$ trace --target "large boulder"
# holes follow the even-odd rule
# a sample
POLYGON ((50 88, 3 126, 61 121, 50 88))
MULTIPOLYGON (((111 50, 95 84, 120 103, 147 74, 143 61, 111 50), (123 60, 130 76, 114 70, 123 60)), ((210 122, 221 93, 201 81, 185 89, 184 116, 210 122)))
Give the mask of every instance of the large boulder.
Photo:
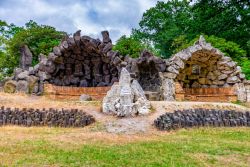
POLYGON ((39 78, 34 76, 29 76, 27 80, 28 82, 28 92, 31 93, 37 93, 38 91, 38 82, 39 78))
POLYGON ((139 83, 138 84, 137 80, 131 79, 130 74, 124 67, 121 71, 119 83, 115 83, 111 88, 111 89, 104 98, 103 101, 103 111, 104 113, 116 115, 120 117, 131 116, 140 115, 144 115, 148 113, 149 112, 150 104, 148 100, 147 100, 143 90, 139 83))
POLYGON ((5 82, 4 88, 4 92, 9 93, 15 93, 16 92, 17 82, 13 80, 8 80, 10 81, 5 82))
POLYGON ((24 80, 20 80, 17 82, 16 91, 18 92, 29 93, 29 89, 28 82, 24 80))
POLYGON ((17 80, 27 80, 29 76, 29 72, 28 71, 24 71, 22 72, 17 75, 17 80))
POLYGON ((79 99, 81 101, 91 101, 92 100, 91 96, 86 94, 82 94, 79 99))

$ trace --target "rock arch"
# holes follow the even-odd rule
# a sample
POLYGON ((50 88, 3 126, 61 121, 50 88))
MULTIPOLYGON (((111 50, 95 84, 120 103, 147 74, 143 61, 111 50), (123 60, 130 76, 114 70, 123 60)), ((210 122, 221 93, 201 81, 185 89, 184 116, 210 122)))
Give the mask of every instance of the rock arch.
POLYGON ((52 84, 60 86, 75 86, 84 87, 107 86, 111 85, 118 80, 118 74, 121 68, 121 63, 122 61, 118 52, 112 50, 112 42, 107 31, 102 31, 103 40, 96 39, 86 36, 81 36, 80 31, 77 31, 72 37, 68 37, 63 40, 59 45, 53 48, 53 52, 49 53, 48 57, 42 56, 41 57, 39 68, 40 71, 45 72, 47 81, 52 84))
MULTIPOLYGON (((229 57, 225 56, 221 51, 211 46, 211 44, 206 42, 203 36, 200 36, 199 40, 192 46, 188 47, 188 48, 181 51, 172 56, 167 62, 168 65, 167 70, 168 71, 165 75, 168 81, 172 83, 176 82, 179 83, 182 88, 208 88, 231 87, 235 86, 237 87, 243 83, 245 79, 245 75, 241 73, 241 68, 229 57)), ((174 92, 167 96, 173 96, 170 98, 174 100, 175 94, 174 92)), ((241 96, 241 93, 237 93, 241 96)), ((243 96, 238 98, 244 98, 243 96)), ((164 89, 169 89, 168 87, 164 89)))

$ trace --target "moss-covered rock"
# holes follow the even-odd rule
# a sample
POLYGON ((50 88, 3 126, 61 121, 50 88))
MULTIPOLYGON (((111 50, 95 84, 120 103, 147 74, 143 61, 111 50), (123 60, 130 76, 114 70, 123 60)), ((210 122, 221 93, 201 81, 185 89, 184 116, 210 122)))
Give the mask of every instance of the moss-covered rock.
POLYGON ((13 80, 8 80, 10 81, 5 82, 4 88, 4 92, 9 93, 15 93, 16 92, 17 82, 13 80))

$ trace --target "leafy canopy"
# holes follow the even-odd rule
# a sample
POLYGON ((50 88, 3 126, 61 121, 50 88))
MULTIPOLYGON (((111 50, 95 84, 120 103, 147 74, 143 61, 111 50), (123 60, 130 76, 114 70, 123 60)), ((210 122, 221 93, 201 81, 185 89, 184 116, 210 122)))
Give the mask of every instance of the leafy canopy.
POLYGON ((23 45, 27 45, 31 51, 33 55, 33 66, 38 62, 38 55, 41 53, 46 55, 51 52, 53 47, 59 44, 60 40, 65 36, 65 32, 58 31, 53 27, 45 25, 39 25, 35 22, 31 20, 27 23, 26 23, 24 27, 19 27, 12 24, 8 25, 5 21, 0 21, 0 38, 3 43, 1 44, 3 52, 0 56, 0 72, 8 75, 12 73, 14 68, 19 65, 20 53, 20 49, 23 45))
POLYGON ((184 35, 187 40, 189 41, 195 38, 196 36, 201 34, 214 35, 229 41, 232 41, 238 44, 245 50, 247 50, 247 56, 250 57, 250 1, 236 0, 224 1, 226 0, 198 0, 191 3, 186 0, 171 0, 173 1, 162 2, 158 2, 155 7, 151 8, 144 13, 139 25, 138 29, 133 30, 133 35, 137 36, 142 39, 151 40, 155 45, 156 49, 160 50, 162 55, 167 58, 171 56, 175 49, 172 44, 176 38, 184 35))
POLYGON ((121 54, 125 56, 128 55, 131 57, 135 58, 139 57, 140 53, 145 49, 146 49, 150 51, 156 55, 159 55, 157 51, 151 45, 145 41, 142 41, 133 36, 127 37, 124 35, 118 39, 116 43, 113 47, 113 50, 119 51, 121 54))
POLYGON ((186 33, 186 27, 189 23, 190 13, 189 14, 190 8, 188 1, 181 1, 173 0, 175 1, 162 2, 158 2, 155 7, 151 8, 144 13, 142 19, 139 24, 140 28, 133 30, 133 35, 143 40, 149 40, 153 42, 156 48, 160 50, 160 54, 167 58, 171 56, 172 52, 171 48, 169 47, 175 37, 186 33))
POLYGON ((139 57, 140 53, 143 49, 143 46, 140 41, 135 39, 132 37, 127 37, 124 35, 118 39, 116 43, 116 45, 114 45, 113 50, 119 51, 123 56, 128 55, 134 58, 139 57))

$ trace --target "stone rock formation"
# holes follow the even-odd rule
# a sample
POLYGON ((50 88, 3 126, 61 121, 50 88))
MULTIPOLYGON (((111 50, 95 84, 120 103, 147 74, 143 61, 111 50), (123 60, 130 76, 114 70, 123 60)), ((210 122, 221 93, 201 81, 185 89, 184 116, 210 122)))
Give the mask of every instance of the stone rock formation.
POLYGON ((43 109, 44 110, 29 108, 30 109, 25 108, 21 109, 17 108, 13 109, 2 106, 0 109, 0 126, 6 125, 25 126, 29 127, 32 126, 39 126, 60 127, 83 127, 91 124, 95 122, 95 120, 93 116, 86 113, 81 110, 75 109, 67 110, 69 109, 60 109, 62 110, 54 109, 50 108, 49 110, 43 109))
POLYGON ((20 50, 21 55, 20 58, 20 68, 26 70, 30 69, 29 68, 32 64, 32 58, 33 56, 30 50, 27 45, 25 45, 21 47, 20 50))
POLYGON ((119 83, 115 83, 111 88, 111 89, 104 98, 103 101, 103 111, 104 113, 116 115, 120 117, 139 115, 144 115, 148 113, 149 113, 150 105, 149 101, 147 100, 143 90, 140 85, 135 79, 131 79, 130 74, 125 68, 123 68, 120 75, 119 83))
POLYGON ((15 93, 17 85, 17 82, 13 80, 8 80, 10 81, 5 82, 4 87, 4 91, 7 93, 15 93))
POLYGON ((90 87, 103 86, 109 86, 113 84, 118 78, 118 74, 121 68, 120 64, 121 62, 121 56, 116 52, 112 51, 112 44, 107 31, 102 32, 103 37, 103 41, 96 39, 91 38, 87 36, 81 36, 80 31, 77 31, 73 36, 68 38, 64 41, 58 46, 54 47, 53 52, 50 53, 47 58, 45 58, 41 61, 39 66, 39 70, 45 72, 47 76, 45 80, 55 85, 62 86, 90 87))
POLYGON ((81 101, 91 101, 92 100, 91 96, 90 96, 86 94, 82 94, 79 99, 81 101))
POLYGON ((114 82, 118 81, 119 76, 122 66, 122 55, 115 51, 112 51, 112 42, 107 31, 102 31, 103 41, 85 36, 81 36, 80 31, 78 31, 71 37, 66 37, 59 45, 54 47, 52 52, 47 55, 39 54, 39 62, 35 67, 30 67, 32 62, 32 55, 27 46, 22 47, 20 51, 21 55, 20 68, 15 69, 14 77, 10 79, 19 83, 13 91, 18 93, 18 91, 39 94, 43 93, 43 84, 48 83, 60 86, 90 87, 107 86, 111 86, 114 82))
MULTIPOLYGON (((52 52, 47 55, 40 54, 39 59, 39 64, 33 67, 30 67, 32 60, 32 54, 25 45, 21 50, 21 63, 22 68, 17 68, 14 73, 12 80, 16 81, 16 86, 11 85, 15 92, 18 91, 39 94, 43 93, 43 84, 48 83, 59 86, 88 87, 97 87, 112 86, 120 77, 121 69, 125 68, 136 81, 140 85, 148 100, 165 100, 169 101, 176 100, 176 85, 178 83, 185 95, 185 89, 192 88, 215 88, 234 87, 240 100, 244 102, 247 98, 246 92, 249 91, 244 88, 246 79, 239 66, 231 58, 226 56, 220 51, 210 45, 201 35, 199 40, 193 45, 175 54, 170 59, 164 59, 155 56, 146 50, 142 52, 138 58, 132 58, 128 55, 124 56, 117 51, 112 50, 112 42, 107 31, 102 32, 102 40, 92 38, 88 36, 81 35, 80 29, 70 37, 66 36, 59 45, 54 47, 52 52)), ((131 100, 120 98, 125 103, 131 103, 131 100)), ((128 88, 124 95, 131 93, 132 90, 128 88)))
POLYGON ((220 110, 210 109, 212 110, 206 109, 191 109, 189 110, 184 110, 182 111, 178 110, 173 112, 169 112, 160 116, 154 121, 154 125, 160 130, 173 130, 179 128, 189 128, 193 127, 210 126, 218 127, 227 126, 231 127, 240 126, 246 126, 250 127, 250 112, 246 111, 242 112, 233 110, 220 110))
MULTIPOLYGON (((162 80, 166 80, 166 78, 175 82, 179 82, 183 88, 209 88, 228 87, 232 87, 236 84, 244 82, 245 78, 244 74, 242 74, 241 68, 229 57, 225 56, 222 52, 215 48, 211 46, 211 44, 206 42, 203 36, 200 36, 200 38, 194 45, 187 48, 173 55, 170 59, 166 60, 166 64, 168 65, 166 72, 162 73, 165 79, 162 80)), ((165 100, 173 99, 175 96, 175 91, 170 91, 174 85, 169 81, 162 84, 163 96, 165 100)), ((244 89, 241 85, 240 90, 244 89)), ((241 99, 243 99, 243 95, 241 95, 241 99)), ((236 89, 240 88, 236 86, 236 89)))

